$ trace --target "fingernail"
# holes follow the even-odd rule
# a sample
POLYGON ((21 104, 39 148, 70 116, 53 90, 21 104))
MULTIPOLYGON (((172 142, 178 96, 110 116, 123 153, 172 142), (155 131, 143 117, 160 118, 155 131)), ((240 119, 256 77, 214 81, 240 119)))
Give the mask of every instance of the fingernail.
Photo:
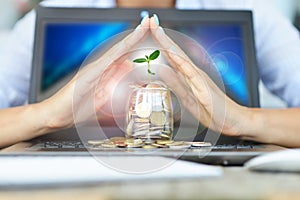
POLYGON ((134 29, 137 30, 141 28, 141 24, 140 24, 134 29))
POLYGON ((165 32, 162 27, 158 27, 158 28, 161 32, 161 33, 165 34, 165 32))
POLYGON ((159 20, 157 15, 155 14, 153 14, 154 19, 156 24, 159 26, 159 20))
POLYGON ((149 15, 145 15, 142 20, 140 24, 143 24, 149 17, 149 15))

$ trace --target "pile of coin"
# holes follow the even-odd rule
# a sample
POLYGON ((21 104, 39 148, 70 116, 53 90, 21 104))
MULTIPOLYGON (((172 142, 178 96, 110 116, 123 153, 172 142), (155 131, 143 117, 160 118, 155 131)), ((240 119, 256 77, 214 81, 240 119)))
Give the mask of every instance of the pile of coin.
POLYGON ((153 139, 170 140, 172 136, 173 126, 173 118, 172 105, 170 91, 158 84, 153 82, 154 83, 144 85, 141 87, 136 86, 136 91, 131 95, 128 114, 127 115, 127 126, 126 131, 127 137, 137 138, 142 139, 140 138, 147 137, 153 139))
POLYGON ((181 149, 187 149, 191 147, 194 148, 207 147, 211 147, 211 143, 205 142, 190 142, 184 141, 162 140, 149 140, 148 138, 144 139, 138 139, 130 138, 130 139, 123 137, 111 137, 113 138, 102 140, 89 140, 87 143, 90 147, 94 149, 113 148, 140 148, 147 149, 160 148, 181 149))

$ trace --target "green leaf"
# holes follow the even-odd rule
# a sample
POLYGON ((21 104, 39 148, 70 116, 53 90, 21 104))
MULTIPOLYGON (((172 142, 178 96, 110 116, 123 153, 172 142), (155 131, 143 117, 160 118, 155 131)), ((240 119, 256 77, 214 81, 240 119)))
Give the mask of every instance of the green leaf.
POLYGON ((149 58, 146 54, 145 56, 148 61, 149 58))
POLYGON ((158 50, 157 50, 153 52, 149 57, 150 60, 154 60, 160 55, 160 51, 158 50))
POLYGON ((139 58, 134 60, 133 61, 133 62, 138 63, 143 63, 148 61, 144 58, 139 58))
POLYGON ((155 75, 155 73, 154 73, 149 69, 148 68, 148 73, 152 75, 155 75))

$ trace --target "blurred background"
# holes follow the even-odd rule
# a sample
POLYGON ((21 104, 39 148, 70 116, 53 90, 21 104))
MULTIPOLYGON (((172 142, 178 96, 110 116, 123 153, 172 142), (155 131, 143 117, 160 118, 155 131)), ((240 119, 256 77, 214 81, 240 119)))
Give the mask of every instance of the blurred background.
MULTIPOLYGON (((2 51, 2 49, 5 45, 6 39, 17 20, 21 18, 29 11, 35 7, 41 0, 1 0, 0 3, 0 54, 2 51)), ((284 15, 300 30, 300 0, 265 0, 271 2, 277 7, 280 12, 284 15)), ((278 98, 274 96, 266 90, 266 89, 261 82, 259 88, 260 92, 261 102, 262 107, 286 107, 285 103, 278 98)))

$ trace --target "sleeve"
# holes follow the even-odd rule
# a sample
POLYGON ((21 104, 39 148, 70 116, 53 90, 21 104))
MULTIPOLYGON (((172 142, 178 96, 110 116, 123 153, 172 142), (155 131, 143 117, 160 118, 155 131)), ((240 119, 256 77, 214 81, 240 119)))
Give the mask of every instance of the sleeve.
POLYGON ((32 57, 33 43, 35 24, 35 11, 32 11, 26 15, 26 16, 16 23, 10 34, 8 39, 7 44, 4 48, 0 56, 0 108, 3 108, 21 105, 27 102, 28 96, 30 79, 31 69, 31 61, 32 57))
POLYGON ((280 14, 272 5, 272 4, 265 1, 256 1, 253 11, 254 20, 257 57, 258 65, 261 79, 268 89, 286 102, 289 107, 296 107, 300 106, 300 42, 299 33, 295 27, 290 22, 290 21, 280 14))

